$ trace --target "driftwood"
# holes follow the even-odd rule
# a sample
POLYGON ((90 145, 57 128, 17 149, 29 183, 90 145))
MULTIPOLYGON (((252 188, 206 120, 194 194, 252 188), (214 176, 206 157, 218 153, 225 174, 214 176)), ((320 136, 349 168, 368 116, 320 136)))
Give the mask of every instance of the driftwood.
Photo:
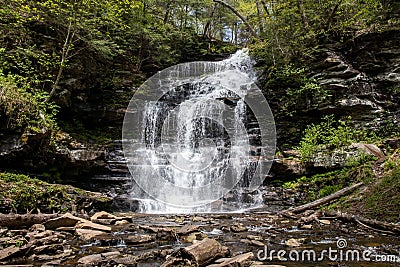
POLYGON ((47 221, 47 220, 55 218, 61 216, 58 214, 0 214, 0 226, 10 228, 29 227, 35 224, 41 224, 47 221))
POLYGON ((312 202, 299 206, 298 207, 290 208, 282 212, 283 213, 291 212, 292 213, 300 213, 306 210, 313 209, 320 206, 328 203, 343 196, 350 194, 352 192, 363 184, 362 182, 361 182, 345 188, 344 188, 340 190, 335 193, 312 202))
POLYGON ((334 217, 338 219, 354 222, 358 223, 363 226, 374 230, 390 234, 400 235, 400 226, 395 224, 378 221, 377 220, 367 219, 363 217, 339 212, 331 212, 325 211, 324 214, 325 216, 334 217))
POLYGON ((207 238, 188 247, 182 248, 176 251, 168 257, 167 261, 160 267, 176 266, 177 264, 182 263, 187 264, 191 266, 205 266, 213 261, 218 258, 225 257, 228 253, 228 249, 222 245, 214 239, 207 238))

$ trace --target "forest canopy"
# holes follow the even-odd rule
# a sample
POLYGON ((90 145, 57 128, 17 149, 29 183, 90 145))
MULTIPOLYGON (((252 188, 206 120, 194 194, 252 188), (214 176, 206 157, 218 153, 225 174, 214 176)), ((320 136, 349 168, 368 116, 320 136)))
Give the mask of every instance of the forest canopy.
MULTIPOLYGON (((206 54, 230 53, 239 47, 247 45, 265 68, 286 63, 295 58, 306 58, 320 45, 327 42, 344 42, 360 32, 378 29, 398 24, 399 3, 395 1, 375 0, 356 0, 322 1, 300 0, 273 1, 255 0, 248 1, 230 0, 126 0, 109 1, 101 0, 43 0, 39 1, 17 0, 1 0, 0 13, 0 88, 10 88, 7 94, 1 94, 0 110, 10 117, 9 124, 15 127, 30 125, 32 129, 50 126, 57 109, 52 103, 54 96, 62 91, 61 81, 65 78, 66 70, 77 69, 80 59, 87 62, 94 59, 105 64, 113 63, 112 67, 121 71, 149 75, 158 70, 177 63, 203 59, 206 54)), ((118 87, 119 76, 115 71, 104 78, 104 84, 111 87, 118 87)))

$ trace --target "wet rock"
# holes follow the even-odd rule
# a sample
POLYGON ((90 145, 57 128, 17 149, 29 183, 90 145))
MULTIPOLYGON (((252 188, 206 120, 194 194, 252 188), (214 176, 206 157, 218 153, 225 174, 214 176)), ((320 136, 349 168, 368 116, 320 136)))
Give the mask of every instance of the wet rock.
POLYGON ((101 254, 93 254, 95 255, 90 255, 83 257, 78 260, 78 263, 86 265, 94 265, 102 261, 102 257, 101 254))
POLYGON ((117 219, 117 217, 109 213, 104 211, 99 211, 101 212, 96 212, 90 219, 93 223, 95 220, 102 219, 117 219))
POLYGON ((13 246, 10 246, 1 250, 0 251, 0 260, 4 260, 11 256, 12 256, 20 252, 21 250, 21 248, 14 246, 16 245, 11 245, 13 246))
POLYGON ((288 246, 291 247, 299 247, 304 243, 305 239, 306 238, 302 238, 298 239, 293 238, 288 240, 284 243, 288 246))
POLYGON ((214 239, 207 238, 188 247, 182 248, 176 251, 170 255, 165 263, 160 266, 164 267, 175 266, 181 264, 187 264, 183 266, 205 266, 218 258, 225 257, 228 253, 228 248, 224 247, 218 242, 214 239))
POLYGON ((143 229, 147 231, 155 233, 159 233, 163 232, 170 233, 174 232, 174 230, 173 228, 163 227, 158 227, 143 225, 139 225, 139 228, 143 229))
POLYGON ((105 151, 99 150, 79 149, 75 150, 71 150, 69 154, 72 162, 79 161, 87 162, 89 161, 93 161, 99 159, 103 157, 105 153, 105 151))
POLYGON ((250 240, 262 240, 262 237, 260 236, 251 235, 247 235, 247 238, 250 240))
POLYGON ((68 227, 75 226, 76 223, 81 220, 81 218, 71 215, 73 214, 67 213, 63 215, 63 216, 52 219, 49 220, 44 223, 45 228, 48 229, 53 230, 60 227, 68 227))
POLYGON ((325 220, 321 219, 323 220, 318 220, 318 222, 324 225, 329 225, 332 223, 328 220, 325 220))
POLYGON ((116 252, 109 252, 98 254, 89 255, 81 258, 78 261, 79 264, 88 265, 95 265, 99 263, 104 260, 108 260, 116 257, 120 255, 120 252, 114 251, 116 252))
POLYGON ((305 174, 306 173, 306 169, 305 168, 298 159, 294 158, 295 159, 288 158, 284 158, 282 159, 275 159, 271 167, 271 172, 278 177, 296 176, 300 176, 305 174))
POLYGON ((94 219, 96 220, 92 220, 92 222, 104 225, 113 225, 118 221, 115 219, 94 219))
POLYGON ((32 253, 37 254, 35 255, 42 254, 52 254, 57 252, 58 251, 63 249, 62 245, 58 244, 54 244, 50 245, 46 245, 38 246, 33 248, 32 253))
POLYGON ((265 245, 263 242, 256 240, 251 240, 251 244, 255 246, 262 247, 266 246, 265 245))
POLYGON ((131 235, 125 238, 124 239, 125 243, 129 245, 133 245, 145 243, 151 242, 155 240, 154 237, 153 237, 149 235, 131 235))
POLYGON ((115 225, 126 225, 130 223, 126 220, 119 220, 115 222, 115 225))
POLYGON ((35 224, 29 228, 29 232, 42 232, 46 230, 45 226, 42 224, 35 224))
POLYGON ((122 266, 136 266, 137 261, 137 257, 136 256, 128 255, 130 256, 125 256, 120 258, 118 257, 112 259, 112 263, 124 265, 122 266))
POLYGON ((235 224, 231 226, 230 229, 231 231, 236 233, 243 232, 247 231, 247 228, 242 224, 235 224))
POLYGON ((105 232, 96 230, 86 229, 76 229, 76 234, 79 236, 84 240, 89 240, 97 236, 105 234, 105 232))
POLYGON ((102 231, 109 232, 111 231, 111 227, 95 223, 94 223, 90 221, 81 219, 75 226, 78 229, 88 229, 102 231))
POLYGON ((175 233, 179 234, 184 235, 197 231, 199 227, 198 225, 186 225, 182 227, 175 233))
POLYGON ((313 226, 309 224, 305 224, 307 225, 302 225, 301 224, 300 229, 308 230, 313 228, 313 226))
POLYGON ((251 252, 243 254, 239 255, 238 255, 232 258, 225 259, 221 262, 220 260, 217 264, 213 264, 207 266, 211 267, 229 267, 246 266, 246 262, 248 266, 249 264, 249 263, 254 256, 255 255, 251 252))
POLYGON ((48 262, 44 263, 41 267, 53 267, 60 266, 61 264, 61 260, 55 260, 48 262))

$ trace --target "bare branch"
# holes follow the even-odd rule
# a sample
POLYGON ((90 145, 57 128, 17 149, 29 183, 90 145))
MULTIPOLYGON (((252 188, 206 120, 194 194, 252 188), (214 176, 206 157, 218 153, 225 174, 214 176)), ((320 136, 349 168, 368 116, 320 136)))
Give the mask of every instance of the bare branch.
POLYGON ((223 1, 219 0, 212 0, 216 3, 218 3, 226 7, 231 10, 234 14, 240 18, 247 27, 249 30, 252 36, 257 37, 257 33, 256 32, 246 19, 233 7, 227 3, 223 1))

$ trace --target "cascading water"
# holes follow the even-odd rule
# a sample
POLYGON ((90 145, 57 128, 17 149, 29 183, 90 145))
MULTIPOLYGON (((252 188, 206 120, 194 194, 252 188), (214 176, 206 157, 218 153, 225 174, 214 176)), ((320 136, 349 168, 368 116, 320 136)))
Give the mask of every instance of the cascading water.
POLYGON ((196 62, 181 64, 160 72, 147 81, 135 95, 128 107, 124 122, 123 137, 124 150, 130 172, 133 178, 130 197, 139 200, 139 211, 149 213, 168 213, 203 212, 237 210, 260 204, 259 192, 253 186, 259 185, 269 168, 274 152, 275 145, 273 119, 267 103, 254 88, 255 73, 252 68, 253 63, 248 54, 247 49, 242 49, 226 60, 219 62, 196 62), (258 118, 249 107, 248 101, 263 106, 262 112, 265 118, 258 118), (250 185, 252 198, 244 197, 244 192, 250 185), (260 131, 260 121, 265 127, 265 131, 260 131), (261 139, 268 139, 267 144, 261 144, 261 139), (262 167, 261 162, 267 162, 267 167, 262 167), (260 177, 254 179, 255 174, 260 177))

